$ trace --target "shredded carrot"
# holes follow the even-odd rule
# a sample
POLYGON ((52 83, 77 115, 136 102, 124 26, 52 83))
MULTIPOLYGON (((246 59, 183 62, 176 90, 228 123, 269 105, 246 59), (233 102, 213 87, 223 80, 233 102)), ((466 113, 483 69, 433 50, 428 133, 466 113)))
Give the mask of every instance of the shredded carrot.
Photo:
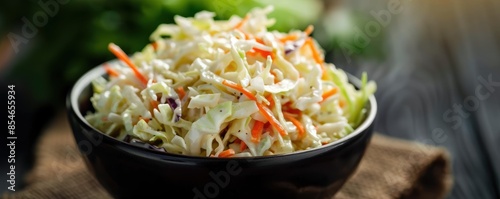
POLYGON ((252 38, 252 36, 242 31, 239 31, 244 34, 245 38, 243 39, 248 40, 252 38))
POLYGON ((276 73, 277 72, 275 72, 272 70, 270 70, 269 73, 273 75, 275 80, 276 81, 278 77, 276 73))
POLYGON ((320 103, 324 101, 328 98, 334 95, 338 92, 338 88, 336 87, 332 88, 331 90, 329 90, 322 94, 322 101, 321 99, 320 103))
POLYGON ((150 102, 150 106, 149 110, 152 115, 154 115, 154 109, 157 109, 159 104, 159 102, 154 100, 151 100, 150 102))
MULTIPOLYGON (((290 35, 286 35, 286 36, 279 39, 282 43, 284 43, 288 41, 293 41, 298 39, 300 37, 296 34, 288 34, 290 35)), ((304 31, 304 32, 306 35, 307 36, 311 34, 313 32, 314 28, 312 25, 309 25, 304 31)))
POLYGON ((308 45, 312 53, 313 57, 318 64, 320 64, 324 62, 325 61, 321 58, 320 54, 314 44, 312 38, 311 39, 310 37, 306 39, 306 41, 305 45, 308 45))
POLYGON ((247 56, 257 56, 259 54, 263 57, 267 59, 268 55, 269 56, 274 59, 274 56, 272 52, 271 51, 267 51, 259 49, 254 47, 255 48, 253 48, 249 51, 247 51, 247 56))
POLYGON ((314 30, 314 26, 313 25, 309 25, 304 31, 304 32, 306 35, 310 35, 313 31, 314 30))
POLYGON ((225 80, 221 83, 233 89, 237 90, 242 93, 248 98, 255 101, 257 100, 255 96, 251 92, 244 88, 240 85, 236 83, 229 80, 225 80))
POLYGON ((263 40, 252 35, 244 32, 242 31, 241 31, 244 35, 246 40, 248 40, 255 39, 256 41, 257 42, 261 44, 264 44, 264 41, 263 40))
POLYGON ((269 94, 266 98, 266 99, 269 103, 268 107, 271 108, 274 106, 274 101, 271 94, 269 94))
POLYGON ((154 100, 152 100, 151 99, 150 104, 152 108, 153 109, 157 109, 159 104, 159 102, 154 100))
MULTIPOLYGON (((262 57, 267 58, 268 55, 269 56, 274 59, 274 55, 273 55, 272 51, 267 51, 263 50, 253 47, 251 50, 247 51, 247 56, 257 56, 259 53, 262 57)), ((259 43, 265 45, 263 40, 245 32, 241 31, 244 35, 246 40, 249 40, 254 39, 259 43)))
POLYGON ((239 23, 234 26, 234 29, 238 29, 240 28, 249 20, 250 16, 248 15, 246 15, 239 23))
POLYGON ((152 42, 151 44, 154 50, 156 51, 158 48, 158 44, 155 40, 155 42, 152 42))
POLYGON ((244 151, 247 147, 246 143, 242 141, 241 140, 240 147, 240 151, 244 151))
POLYGON ((284 43, 288 41, 293 41, 298 39, 298 36, 296 35, 288 34, 290 35, 286 35, 286 36, 279 39, 282 43, 284 43))
POLYGON ((322 79, 327 79, 328 77, 327 69, 324 64, 325 63, 321 63, 320 65, 322 70, 322 79))
POLYGON ((140 116, 139 119, 139 120, 143 120, 147 123, 151 120, 148 118, 144 118, 140 116))
POLYGON ((256 120, 252 129, 251 133, 252 137, 251 138, 252 142, 257 143, 261 142, 260 141, 261 135, 263 131, 263 129, 264 123, 256 120))
POLYGON ((303 112, 298 109, 290 108, 283 111, 285 112, 296 115, 300 116, 302 113, 303 112))
POLYGON ((327 75, 327 70, 324 64, 324 62, 323 58, 321 58, 320 54, 313 41, 311 37, 307 38, 303 47, 308 46, 310 49, 312 53, 313 58, 316 62, 316 63, 320 64, 322 71, 322 78, 325 79, 327 75))
POLYGON ((244 151, 247 147, 246 143, 238 138, 232 143, 240 144, 240 151, 244 151))
POLYGON ((339 102, 339 106, 342 108, 344 108, 346 104, 346 101, 342 99, 340 99, 339 102))
POLYGON ((270 70, 270 72, 274 77, 274 83, 278 83, 279 79, 278 81, 278 77, 276 73, 272 70, 270 70))
POLYGON ((259 102, 258 102, 256 97, 251 92, 239 85, 234 82, 227 80, 223 80, 222 84, 239 91, 245 95, 245 96, 251 100, 255 101, 259 110, 259 111, 271 124, 282 136, 287 135, 287 133, 276 118, 274 117, 272 113, 266 106, 259 102))
MULTIPOLYGON (((262 50, 254 47, 249 51, 247 51, 247 55, 250 56, 256 56, 259 54, 263 56, 265 58, 270 55, 273 59, 274 57, 272 51, 268 51, 262 50)), ((244 32, 242 32, 245 36, 245 38, 246 40, 255 39, 256 41, 257 42, 264 45, 264 41, 258 38, 254 37, 254 36, 244 32)))
POLYGON ((148 81, 139 71, 135 65, 120 47, 113 43, 111 43, 108 45, 108 49, 119 59, 127 64, 133 71, 136 77, 145 85, 146 85, 148 81))
POLYGON ((254 37, 254 38, 256 41, 257 42, 264 45, 264 41, 262 39, 254 37))
POLYGON ((292 115, 288 113, 284 112, 283 114, 285 118, 285 119, 289 120, 297 127, 299 139, 302 138, 305 134, 305 129, 301 122, 298 120, 292 115))
POLYGON ((266 124, 265 122, 263 129, 264 129, 263 132, 270 132, 268 133, 272 136, 274 136, 274 131, 272 129, 272 124, 271 126, 269 122, 267 122, 266 124))
POLYGON ((280 135, 284 136, 288 134, 287 133, 284 128, 274 116, 273 116, 271 111, 266 107, 262 104, 258 102, 256 102, 259 109, 259 111, 269 122, 280 134, 280 135))
POLYGON ((219 155, 218 157, 229 157, 235 154, 235 151, 232 149, 229 149, 222 151, 219 155))
POLYGON ((179 87, 176 89, 178 94, 181 99, 185 98, 183 97, 186 96, 186 93, 183 87, 179 87))
POLYGON ((292 102, 289 102, 285 103, 282 107, 283 112, 285 112, 299 116, 302 114, 302 113, 303 112, 298 109, 292 108, 292 102))
POLYGON ((115 77, 119 76, 119 73, 108 65, 106 62, 104 65, 103 65, 105 69, 109 76, 111 76, 115 77))

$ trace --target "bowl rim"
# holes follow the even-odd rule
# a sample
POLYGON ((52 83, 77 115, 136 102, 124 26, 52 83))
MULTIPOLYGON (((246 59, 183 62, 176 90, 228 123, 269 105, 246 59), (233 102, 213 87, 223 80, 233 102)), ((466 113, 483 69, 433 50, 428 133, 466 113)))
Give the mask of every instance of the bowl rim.
MULTIPOLYGON (((374 95, 370 95, 368 100, 370 107, 368 113, 363 122, 348 135, 343 137, 340 139, 321 146, 316 148, 297 151, 289 153, 271 155, 267 156, 238 157, 222 158, 187 155, 158 151, 131 144, 117 139, 104 133, 90 125, 86 120, 79 109, 78 102, 78 98, 85 88, 91 84, 92 80, 99 76, 105 75, 104 63, 89 70, 76 81, 69 92, 67 98, 67 108, 78 120, 82 127, 89 131, 94 131, 103 136, 103 143, 105 140, 137 149, 144 152, 146 154, 155 154, 165 158, 174 157, 186 160, 190 159, 203 160, 249 160, 255 160, 273 158, 294 156, 308 153, 320 150, 324 150, 330 148, 336 148, 347 143, 349 141, 358 136, 359 136, 373 124, 377 113, 377 103, 374 95)), ((345 72, 348 78, 348 81, 356 87, 361 86, 361 81, 355 76, 345 72)), ((115 59, 105 63, 111 64, 119 61, 115 59)))

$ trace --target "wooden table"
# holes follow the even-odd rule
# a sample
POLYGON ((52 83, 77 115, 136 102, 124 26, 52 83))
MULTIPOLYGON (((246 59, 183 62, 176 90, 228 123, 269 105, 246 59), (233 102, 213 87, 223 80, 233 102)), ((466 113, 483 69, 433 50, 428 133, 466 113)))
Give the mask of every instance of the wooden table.
MULTIPOLYGON (((361 71, 367 71, 369 78, 377 81, 378 89, 376 95, 379 105, 379 111, 375 126, 378 132, 392 136, 445 147, 450 151, 453 161, 454 186, 448 198, 500 198, 500 20, 500 2, 489 0, 470 1, 434 0, 413 1, 409 0, 401 0, 401 12, 389 12, 391 18, 385 27, 381 25, 384 42, 384 46, 378 47, 369 43, 363 48, 378 48, 386 54, 382 60, 377 61, 367 58, 362 58, 354 53, 350 55, 345 51, 337 50, 329 53, 326 60, 360 77, 361 71)), ((389 0, 376 1, 351 1, 347 6, 358 12, 366 13, 369 20, 381 24, 370 12, 378 13, 392 9, 388 4, 389 0)), ((365 30, 366 24, 362 24, 361 29, 372 41, 379 36, 365 30), (372 39, 369 34, 375 35, 372 39)), ((348 41, 355 45, 357 41, 348 41)))

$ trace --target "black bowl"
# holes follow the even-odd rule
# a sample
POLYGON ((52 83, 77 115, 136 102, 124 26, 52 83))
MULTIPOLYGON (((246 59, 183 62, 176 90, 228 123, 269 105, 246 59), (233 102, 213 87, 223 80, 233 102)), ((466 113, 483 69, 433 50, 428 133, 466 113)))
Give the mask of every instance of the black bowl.
MULTIPOLYGON (((354 132, 339 140, 315 149, 280 155, 244 158, 218 158, 200 157, 172 154, 153 150, 121 141, 101 133, 85 121, 83 114, 93 110, 89 99, 92 94, 91 81, 97 77, 105 75, 105 70, 100 66, 88 72, 77 81, 68 96, 67 103, 68 116, 76 142, 90 170, 106 190, 113 196, 117 198, 142 198, 154 196, 203 199, 216 198, 308 198, 331 198, 341 187, 356 169, 365 151, 373 132, 373 122, 377 111, 376 100, 372 95, 367 106, 368 114, 365 120, 354 132)), ((359 85, 359 81, 349 74, 350 81, 359 85)))

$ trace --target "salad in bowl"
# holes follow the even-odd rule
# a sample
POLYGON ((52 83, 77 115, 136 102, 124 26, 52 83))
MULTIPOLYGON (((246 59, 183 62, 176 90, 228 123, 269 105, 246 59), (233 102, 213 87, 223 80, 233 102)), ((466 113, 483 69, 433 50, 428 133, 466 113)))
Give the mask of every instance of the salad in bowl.
POLYGON ((276 22, 267 17, 272 7, 255 9, 243 17, 234 16, 227 20, 215 20, 212 12, 203 11, 190 18, 175 16, 175 24, 161 24, 150 36, 151 41, 142 51, 129 55, 122 51, 118 45, 110 43, 108 48, 118 59, 104 64, 108 76, 95 78, 92 82, 93 94, 91 99, 93 110, 86 113, 85 120, 96 129, 119 140, 131 143, 146 143, 156 150, 183 155, 213 157, 246 157, 279 155, 317 148, 344 138, 360 125, 366 116, 366 103, 377 88, 375 83, 367 81, 366 73, 362 75, 360 88, 356 89, 348 80, 346 73, 333 64, 324 62, 324 52, 311 35, 314 29, 312 25, 303 30, 294 30, 285 33, 267 29, 276 22))

